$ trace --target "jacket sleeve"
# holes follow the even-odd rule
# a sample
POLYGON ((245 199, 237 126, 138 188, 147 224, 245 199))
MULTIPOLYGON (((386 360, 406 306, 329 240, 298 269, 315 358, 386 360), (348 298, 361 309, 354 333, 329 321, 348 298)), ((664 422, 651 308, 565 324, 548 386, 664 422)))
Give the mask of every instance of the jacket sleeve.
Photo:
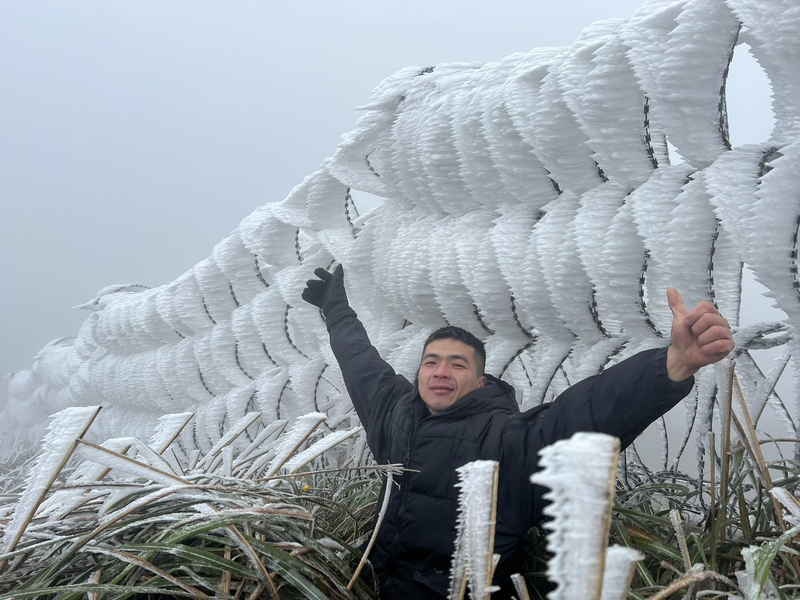
POLYGON ((541 516, 543 488, 529 484, 528 477, 538 469, 538 453, 543 447, 582 431, 601 432, 619 437, 623 450, 651 423, 667 412, 689 393, 694 383, 694 377, 676 383, 668 378, 666 364, 666 347, 639 353, 597 375, 581 381, 570 387, 551 403, 542 405, 512 418, 506 426, 504 433, 501 464, 509 474, 508 485, 517 488, 517 497, 531 499, 530 494, 534 494, 533 502, 527 501, 521 506, 522 532, 541 516))
POLYGON ((624 449, 655 420, 666 413, 688 394, 694 383, 693 376, 681 382, 674 382, 668 378, 666 363, 667 347, 639 353, 595 376, 582 380, 569 388, 550 404, 522 414, 521 419, 528 421, 533 417, 533 427, 541 429, 541 443, 546 446, 580 431, 591 431, 609 434, 619 438, 624 449))
POLYGON ((370 449, 380 464, 389 461, 390 435, 391 430, 389 421, 394 406, 398 399, 414 389, 414 385, 401 375, 396 374, 393 368, 381 358, 376 348, 372 346, 365 329, 353 309, 343 305, 325 316, 330 337, 331 347, 341 369, 346 387, 362 424, 365 428, 370 449))

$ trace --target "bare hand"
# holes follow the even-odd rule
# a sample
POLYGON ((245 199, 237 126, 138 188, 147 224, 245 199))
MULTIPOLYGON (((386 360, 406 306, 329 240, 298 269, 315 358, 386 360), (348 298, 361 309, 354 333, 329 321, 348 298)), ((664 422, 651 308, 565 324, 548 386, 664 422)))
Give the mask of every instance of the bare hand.
POLYGON ((710 302, 701 302, 687 313, 682 297, 677 289, 671 288, 667 290, 668 303, 673 314, 673 321, 671 333, 672 344, 668 351, 667 360, 668 377, 676 382, 688 378, 704 366, 718 362, 726 357, 735 346, 728 321, 720 315, 719 311, 710 302))

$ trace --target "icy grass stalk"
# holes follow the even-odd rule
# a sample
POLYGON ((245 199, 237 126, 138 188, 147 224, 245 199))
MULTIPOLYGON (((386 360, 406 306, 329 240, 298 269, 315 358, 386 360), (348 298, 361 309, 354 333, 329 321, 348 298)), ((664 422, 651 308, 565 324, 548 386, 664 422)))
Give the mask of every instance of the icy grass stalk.
POLYGON ((611 546, 606 550, 605 566, 603 578, 601 600, 627 600, 635 568, 637 562, 644 559, 644 554, 634 549, 620 546, 611 546))
POLYGON ((601 593, 620 447, 619 440, 612 436, 596 433, 577 433, 567 440, 561 440, 541 450, 540 464, 544 469, 530 477, 533 483, 552 488, 544 497, 552 502, 544 509, 544 513, 553 519, 544 526, 551 531, 547 539, 548 550, 554 554, 547 567, 548 578, 558 586, 547 596, 551 600, 599 600, 601 593))
MULTIPOLYGON (((169 471, 148 464, 85 441, 82 441, 79 454, 82 458, 105 466, 111 469, 137 477, 155 481, 164 485, 173 485, 177 483, 188 484, 188 482, 169 471)), ((167 469, 172 469, 164 464, 167 469)))
MULTIPOLYGON (((274 457, 267 468, 266 479, 276 474, 280 469, 295 453, 321 423, 325 420, 326 416, 321 413, 308 413, 308 414, 298 417, 287 433, 282 437, 280 442, 276 448, 274 457)), ((261 465, 257 461, 248 471, 246 476, 252 476, 261 465)))
POLYGON ((745 571, 739 571, 736 575, 745 600, 766 600, 778 597, 773 583, 770 577, 770 570, 773 562, 778 554, 800 531, 800 527, 794 527, 786 532, 775 541, 765 543, 760 546, 751 546, 742 550, 742 556, 745 561, 745 571))
MULTIPOLYGON (((74 451, 79 439, 85 434, 100 411, 100 407, 70 407, 53 416, 48 427, 48 432, 44 439, 41 451, 25 483, 25 488, 15 508, 14 516, 5 530, 2 548, 0 552, 4 554, 13 551, 31 520, 54 482, 74 451)), ((5 565, 4 560, 0 565, 0 572, 5 565)))
POLYGON ((387 512, 389 500, 394 483, 394 474, 390 471, 387 475, 385 487, 384 497, 377 517, 375 526, 366 548, 353 575, 348 583, 347 588, 349 591, 353 587, 367 561, 370 552, 377 538, 378 532, 387 512))
POLYGON ((459 480, 456 485, 459 489, 459 511, 454 555, 451 570, 451 582, 449 596, 450 600, 463 599, 467 581, 473 599, 486 598, 500 588, 491 585, 494 568, 494 556, 493 552, 495 531, 498 470, 499 465, 496 461, 481 460, 471 462, 457 469, 459 480))
POLYGON ((774 499, 778 501, 788 512, 783 513, 785 520, 795 527, 800 526, 800 501, 786 489, 781 487, 775 487, 769 491, 774 499))
POLYGON ((516 573, 511 575, 511 579, 518 596, 519 600, 530 600, 530 595, 527 588, 527 584, 525 583, 525 579, 520 573, 516 573))
POLYGON ((221 438, 197 466, 213 472, 215 460, 221 451, 232 443, 243 433, 261 417, 262 412, 249 412, 236 422, 221 438))
POLYGON ((233 467, 238 468, 247 462, 251 461, 258 456, 254 457, 250 456, 257 450, 262 450, 266 444, 273 436, 277 437, 282 433, 288 422, 287 420, 278 420, 271 423, 260 432, 253 441, 239 456, 233 467))
POLYGON ((163 454, 175 440, 194 416, 194 413, 188 412, 163 415, 159 418, 155 431, 149 441, 149 446, 155 450, 158 454, 163 454))
POLYGON ((289 473, 293 473, 324 453, 363 430, 362 426, 348 430, 336 431, 324 437, 303 451, 296 454, 284 464, 284 470, 289 473))
POLYGON ((692 566, 684 531, 683 524, 680 513, 677 509, 672 509, 670 512, 670 520, 672 523, 674 528, 684 564, 684 568, 687 572, 692 566))

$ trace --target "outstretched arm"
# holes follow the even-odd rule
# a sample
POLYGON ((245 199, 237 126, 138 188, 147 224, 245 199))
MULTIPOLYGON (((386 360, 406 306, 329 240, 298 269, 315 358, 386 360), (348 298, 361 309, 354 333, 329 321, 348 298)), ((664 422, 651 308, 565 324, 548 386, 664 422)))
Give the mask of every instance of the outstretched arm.
MULTIPOLYGON (((513 495, 520 498, 518 521, 521 530, 541 518, 543 488, 529 485, 526 478, 538 468, 539 450, 561 439, 567 438, 580 431, 595 431, 617 436, 624 449, 651 423, 667 412, 689 393, 694 383, 693 374, 703 366, 722 360, 733 349, 733 341, 727 323, 710 303, 702 303, 687 312, 677 290, 669 289, 668 299, 673 312, 672 343, 670 347, 641 352, 595 376, 585 379, 572 386, 551 403, 534 408, 512 419, 504 432, 501 463, 508 472, 525 474, 520 492, 513 495)), ((506 485, 513 486, 518 479, 508 477, 506 485)))
POLYGON ((315 271, 316 279, 309 280, 302 296, 304 300, 320 308, 325 318, 332 349, 341 369, 344 381, 359 417, 367 432, 370 448, 378 461, 382 463, 384 448, 389 445, 384 426, 396 399, 413 389, 413 385, 401 375, 397 375, 392 367, 382 359, 369 340, 366 330, 349 304, 345 290, 343 269, 340 264, 332 273, 320 268, 315 271))
POLYGON ((536 453, 540 447, 570 436, 579 431, 598 431, 619 437, 624 449, 651 423, 664 414, 689 393, 693 384, 693 375, 702 367, 722 360, 733 348, 734 344, 728 323, 710 303, 702 302, 688 312, 678 291, 671 288, 668 292, 668 300, 673 313, 672 344, 669 348, 642 352, 599 374, 577 383, 564 392, 552 403, 521 415, 538 434, 536 439, 528 438, 536 453))

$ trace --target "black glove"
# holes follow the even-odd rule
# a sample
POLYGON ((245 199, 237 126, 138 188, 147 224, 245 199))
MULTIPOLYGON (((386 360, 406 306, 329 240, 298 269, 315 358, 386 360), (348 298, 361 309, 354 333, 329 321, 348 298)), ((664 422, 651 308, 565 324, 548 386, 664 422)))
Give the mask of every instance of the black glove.
POLYGON ((332 274, 321 268, 317 268, 314 273, 320 279, 312 279, 307 281, 307 286, 302 293, 302 298, 307 302, 320 308, 327 318, 332 310, 349 306, 344 285, 343 276, 344 278, 342 265, 338 265, 332 274))

